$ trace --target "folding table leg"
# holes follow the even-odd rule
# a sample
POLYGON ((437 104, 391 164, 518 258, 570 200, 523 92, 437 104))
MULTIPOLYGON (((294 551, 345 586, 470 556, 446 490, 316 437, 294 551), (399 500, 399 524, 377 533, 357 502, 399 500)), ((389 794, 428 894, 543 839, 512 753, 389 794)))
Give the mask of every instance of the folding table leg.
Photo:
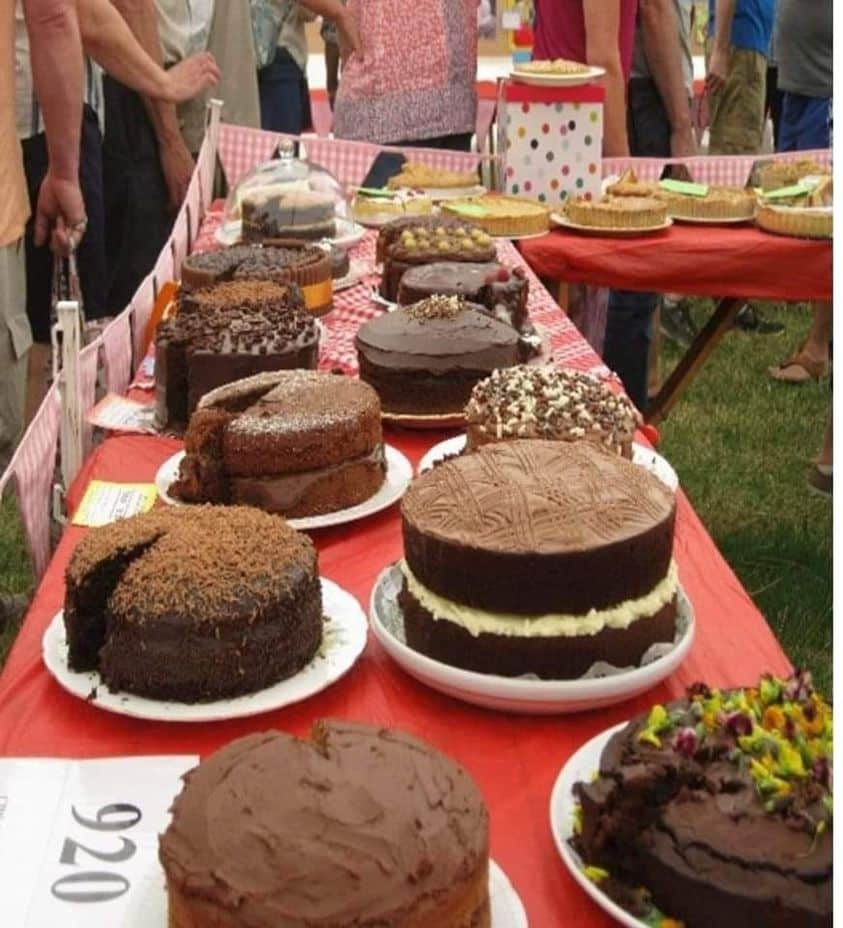
POLYGON ((675 368, 666 380, 656 397, 650 402, 646 416, 647 422, 656 425, 666 418, 669 413, 725 334, 732 326, 738 311, 746 300, 739 298, 724 298, 718 302, 711 317, 695 338, 675 368))

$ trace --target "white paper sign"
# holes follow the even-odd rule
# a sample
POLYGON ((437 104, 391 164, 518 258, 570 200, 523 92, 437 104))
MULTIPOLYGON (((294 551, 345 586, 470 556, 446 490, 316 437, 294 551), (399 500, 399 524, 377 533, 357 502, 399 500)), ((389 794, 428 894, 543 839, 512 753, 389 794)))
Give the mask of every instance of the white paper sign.
POLYGON ((199 762, 196 756, 164 756, 75 761, 48 759, 0 759, 0 924, 16 928, 166 928, 166 906, 162 871, 158 859, 158 835, 167 827, 171 802, 181 789, 180 777, 199 762))
POLYGON ((116 394, 109 393, 87 413, 86 419, 90 424, 106 430, 136 433, 156 433, 154 422, 155 409, 153 405, 144 404, 116 394))

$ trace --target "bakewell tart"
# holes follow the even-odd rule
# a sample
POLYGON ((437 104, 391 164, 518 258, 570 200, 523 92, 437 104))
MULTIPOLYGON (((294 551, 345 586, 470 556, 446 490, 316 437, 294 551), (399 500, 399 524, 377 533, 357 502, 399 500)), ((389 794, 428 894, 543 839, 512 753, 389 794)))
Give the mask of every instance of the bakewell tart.
POLYGON ((663 227, 667 220, 667 208, 663 201, 654 197, 620 196, 607 195, 596 201, 580 197, 571 199, 567 202, 565 212, 569 221, 574 224, 599 229, 645 231, 663 227))
POLYGON ((413 480, 401 503, 404 546, 403 585, 398 597, 408 646, 434 659, 467 670, 506 676, 532 674, 544 679, 578 678, 600 660, 618 667, 637 666, 650 645, 674 640, 678 581, 672 557, 675 497, 653 474, 595 443, 515 439, 486 445, 471 453, 447 460, 413 480))
POLYGON ((434 168, 417 162, 406 161, 400 172, 389 179, 387 185, 389 189, 396 190, 401 188, 432 189, 450 189, 476 186, 478 182, 478 176, 476 172, 456 172, 444 169, 434 168))
POLYGON ((179 293, 177 314, 158 325, 155 338, 156 422, 160 427, 183 427, 203 395, 218 386, 259 372, 296 368, 315 368, 317 363, 319 334, 314 318, 305 310, 301 291, 297 285, 255 280, 233 280, 199 290, 179 293))
POLYGON ((246 242, 259 241, 269 238, 312 240, 331 237, 336 234, 335 205, 333 195, 316 191, 294 189, 282 184, 257 189, 246 194, 241 202, 242 220, 242 237, 246 242))
POLYGON ((705 196, 688 195, 660 188, 658 196, 666 203, 669 217, 681 220, 732 221, 749 220, 754 217, 757 203, 754 192, 743 188, 724 186, 708 186, 705 196))
POLYGON ((409 190, 368 192, 364 190, 358 190, 351 205, 352 218, 364 225, 378 226, 399 217, 421 215, 430 215, 433 211, 433 203, 428 196, 409 190))
POLYGON ((432 264, 411 267, 402 276, 399 286, 397 302, 401 305, 409 305, 436 295, 458 297, 474 304, 483 306, 499 319, 511 325, 523 334, 530 334, 534 331, 528 317, 527 304, 529 285, 525 269, 521 267, 510 269, 496 262, 484 263, 436 262, 432 264))
POLYGON ((519 197, 496 194, 487 194, 482 196, 451 200, 442 204, 441 210, 444 215, 470 221, 493 236, 508 237, 515 237, 538 234, 548 231, 550 211, 547 207, 534 200, 519 197))
POLYGON ((160 509, 91 530, 76 548, 67 567, 64 615, 70 668, 75 671, 98 670, 104 683, 113 691, 124 691, 150 698, 191 703, 233 697, 262 689, 296 673, 313 658, 322 640, 323 616, 316 553, 311 541, 288 526, 283 520, 247 507, 207 507, 160 509))
POLYGON ((170 928, 445 928, 491 928, 488 888, 489 842, 488 812, 478 789, 464 769, 426 743, 402 732, 344 720, 319 720, 305 740, 277 731, 249 734, 216 751, 186 775, 183 789, 172 805, 172 821, 159 840, 159 855, 166 879, 170 928))
POLYGON ((185 501, 245 504, 296 518, 332 512, 358 504, 374 495, 384 482, 386 471, 381 426, 381 411, 377 395, 371 387, 358 380, 327 373, 299 370, 260 374, 219 388, 204 396, 191 418, 185 437, 186 453, 170 494, 185 501))
POLYGON ((494 242, 487 232, 467 224, 453 226, 436 223, 403 230, 397 240, 386 246, 384 258, 380 293, 387 299, 393 301, 397 299, 401 278, 410 267, 445 261, 475 263, 488 263, 496 260, 497 252, 494 242))
POLYGON ((601 380, 590 374, 550 365, 520 366, 497 370, 475 386, 465 410, 468 449, 472 450, 493 442, 526 438, 559 441, 591 441, 627 458, 631 458, 634 435, 639 416, 630 400, 624 395, 613 391, 601 380))
POLYGON ((485 309, 452 297, 436 296, 372 319, 360 327, 355 339, 361 379, 372 386, 378 394, 384 414, 421 416, 461 414, 474 385, 497 368, 520 363, 528 349, 512 326, 493 317, 485 309))
POLYGON ((613 899, 647 924, 683 924, 688 928, 771 926, 778 928, 829 928, 832 924, 832 708, 814 689, 804 671, 785 681, 766 674, 755 687, 720 691, 699 683, 690 687, 686 698, 651 708, 614 735, 603 750, 595 779, 574 786, 580 803, 572 843, 587 866, 584 872, 613 899))

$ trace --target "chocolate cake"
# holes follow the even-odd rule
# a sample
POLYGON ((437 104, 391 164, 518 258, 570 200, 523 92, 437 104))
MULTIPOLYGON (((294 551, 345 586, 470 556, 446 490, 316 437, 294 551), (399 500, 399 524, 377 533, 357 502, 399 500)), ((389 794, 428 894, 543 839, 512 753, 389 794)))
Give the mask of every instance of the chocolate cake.
POLYGON ((590 374, 549 365, 520 366, 494 371, 491 376, 476 385, 466 406, 467 448, 474 449, 490 442, 523 438, 535 438, 560 441, 589 440, 628 458, 632 458, 632 446, 638 417, 634 406, 625 395, 612 391, 604 382, 590 374))
POLYGON ((488 263, 437 262, 409 268, 402 276, 398 291, 397 302, 402 305, 408 305, 435 295, 456 296, 478 305, 482 305, 495 316, 513 326, 520 332, 532 333, 533 329, 529 322, 527 310, 527 301, 529 285, 524 267, 518 267, 512 270, 496 262, 488 263))
POLYGON ((189 502, 242 503, 295 518, 337 511, 360 503, 374 495, 384 482, 386 470, 381 428, 381 408, 375 390, 360 381, 331 374, 306 371, 283 371, 247 378, 212 391, 203 398, 191 419, 185 436, 186 450, 177 481, 170 488, 171 495, 189 502))
POLYGON ((332 195, 316 191, 291 189, 283 184, 259 189, 244 196, 241 206, 242 218, 242 236, 245 241, 261 241, 265 239, 282 238, 305 239, 309 240, 332 237, 336 233, 335 204, 332 195))
POLYGON ((462 228, 472 228, 471 223, 441 216, 429 216, 408 216, 397 218, 387 223, 380 229, 376 243, 376 260, 379 264, 385 260, 387 247, 397 241, 405 231, 415 232, 422 229, 430 230, 436 227, 441 227, 453 229, 462 228))
POLYGON ((218 386, 258 372, 295 368, 315 368, 317 363, 319 334, 314 320, 305 310, 301 292, 297 285, 262 281, 238 280, 180 294, 178 314, 158 325, 156 333, 156 421, 160 428, 184 426, 203 394, 218 386))
POLYGON ((832 707, 814 692, 805 673, 786 681, 764 676, 756 688, 720 692, 699 683, 689 689, 687 699, 657 706, 637 717, 612 737, 601 754, 598 777, 574 786, 581 807, 573 843, 586 864, 586 874, 619 903, 648 924, 659 924, 650 913, 662 913, 689 928, 761 928, 829 928, 832 924, 832 707))
POLYGON ((377 391, 384 412, 392 414, 443 415, 461 412, 475 384, 496 368, 510 366, 522 360, 525 350, 517 332, 510 326, 490 316, 483 308, 461 301, 455 297, 433 297, 408 307, 403 307, 368 321, 358 329, 356 340, 360 377, 377 391))
POLYGON ((76 548, 67 567, 64 615, 70 668, 75 671, 98 670, 104 683, 113 691, 124 691, 155 699, 194 702, 221 699, 256 691, 295 674, 313 658, 322 640, 322 604, 315 549, 309 539, 290 528, 283 520, 249 508, 200 507, 157 510, 91 530, 76 548))
POLYGON ((672 558, 675 499, 665 486, 647 471, 593 443, 518 440, 482 446, 476 452, 448 460, 415 479, 405 495, 401 507, 405 557, 400 566, 405 580, 399 597, 408 645, 432 658, 466 669, 509 676, 534 674, 541 678, 563 679, 581 676, 598 660, 622 667, 637 665, 650 645, 674 639, 678 577, 672 558))
MULTIPOLYGON (((181 267, 181 285, 185 290, 199 289, 232 279, 239 265, 249 259, 260 246, 248 245, 236 245, 230 247, 192 254, 185 258, 181 267)), ((278 279, 277 277, 268 275, 265 279, 278 279)))
POLYGON ((404 733, 350 721, 325 720, 316 722, 307 741, 278 731, 246 735, 217 751, 186 775, 184 788, 172 806, 172 821, 160 839, 159 854, 166 877, 170 928, 365 928, 490 928, 488 812, 477 788, 464 769, 425 743, 404 733))

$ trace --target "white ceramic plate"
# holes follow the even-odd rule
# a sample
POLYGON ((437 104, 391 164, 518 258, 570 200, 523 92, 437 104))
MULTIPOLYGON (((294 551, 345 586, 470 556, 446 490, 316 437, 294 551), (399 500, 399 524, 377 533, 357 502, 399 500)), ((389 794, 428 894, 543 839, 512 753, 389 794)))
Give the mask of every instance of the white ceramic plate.
POLYGON ((566 217, 558 213, 551 213, 550 220, 552 225, 574 231, 596 236, 625 237, 635 237, 665 230, 672 226, 673 221, 669 216, 662 224, 638 228, 604 228, 580 224, 572 222, 566 217))
POLYGON ((623 701, 651 688, 671 674, 682 663, 693 642, 695 627, 693 610, 680 584, 678 599, 677 621, 679 628, 678 639, 668 652, 643 666, 606 676, 559 681, 506 677, 469 671, 437 661, 412 649, 404 642, 403 617, 396 601, 400 585, 400 570, 394 565, 381 572, 372 591, 369 614, 372 630, 380 643, 394 660, 409 674, 430 687, 462 701, 505 712, 529 714, 561 714, 596 709, 623 701))
MULTIPOLYGON (((133 894, 135 900, 120 928, 167 928, 167 906, 164 877, 159 863, 155 859, 133 894)), ((494 860, 490 860, 489 873, 489 888, 491 907, 491 928, 528 928, 528 920, 521 900, 506 875, 494 860)))
MULTIPOLYGON (((334 236, 325 240, 336 246, 349 247, 362 239, 366 232, 365 228, 352 220, 342 217, 336 217, 336 232, 334 236)), ((236 244, 240 242, 242 230, 242 220, 232 220, 219 226, 214 234, 216 241, 225 246, 236 244)))
POLYGON ((550 802, 550 823, 554 841, 560 856, 574 879, 595 902, 618 922, 628 928, 647 928, 646 924, 633 916, 614 902, 594 883, 587 878, 582 871, 583 862, 568 842, 573 834, 573 818, 576 802, 573 792, 574 784, 581 781, 590 781, 599 767, 600 756, 609 739, 628 723, 622 723, 597 735, 576 751, 563 767, 553 787, 550 802))
POLYGON ((732 218, 710 218, 673 216, 673 221, 677 223, 688 224, 713 225, 734 225, 745 224, 754 222, 754 217, 732 218))
MULTIPOLYGON (((658 477, 674 492, 678 487, 678 476, 670 464, 654 450, 638 443, 633 443, 633 462, 645 468, 658 477)), ((459 454, 464 450, 466 442, 466 435, 459 435, 443 441, 431 448, 422 458, 418 466, 418 474, 428 470, 436 464, 447 457, 459 454)))
POLYGON ((133 717, 160 721, 203 722, 250 716, 277 709, 304 700, 328 687, 342 677, 354 664, 365 647, 367 634, 366 617, 358 601, 349 593, 330 580, 321 577, 325 622, 322 645, 313 660, 294 676, 255 693, 219 701, 192 704, 150 699, 123 692, 111 692, 102 681, 98 672, 73 672, 67 665, 67 644, 62 612, 57 613, 45 632, 42 641, 42 655, 45 664, 60 686, 77 697, 105 710, 133 717))
MULTIPOLYGON (((379 490, 371 497, 360 504, 330 513, 286 520, 296 530, 310 530, 343 524, 360 519, 381 511, 394 503, 402 497, 413 475, 412 466, 406 457, 394 447, 385 444, 384 448, 387 468, 385 480, 379 490)), ((155 477, 155 483, 158 494, 162 501, 170 505, 187 505, 182 501, 169 495, 169 488, 177 478, 181 462, 185 455, 185 451, 180 451, 168 458, 160 467, 155 477)))
POLYGON ((552 74, 523 71, 516 68, 511 72, 511 78, 519 82, 535 86, 577 86, 591 82, 605 75, 605 69, 597 66, 589 66, 587 71, 576 74, 552 74))

